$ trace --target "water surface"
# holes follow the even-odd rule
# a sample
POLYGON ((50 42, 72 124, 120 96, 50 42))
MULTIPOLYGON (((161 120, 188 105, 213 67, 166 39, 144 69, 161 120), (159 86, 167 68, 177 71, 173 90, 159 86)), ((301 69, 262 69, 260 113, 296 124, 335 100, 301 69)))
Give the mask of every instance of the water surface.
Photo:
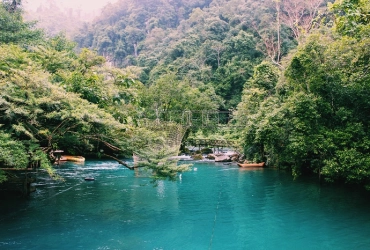
POLYGON ((58 168, 59 174, 65 178, 65 182, 53 182, 41 187, 26 200, 14 199, 0 199, 0 249, 370 249, 370 204, 367 194, 339 187, 321 186, 315 180, 295 180, 287 173, 271 169, 261 169, 243 170, 234 165, 228 165, 209 163, 195 163, 192 171, 184 173, 177 182, 161 181, 154 187, 150 178, 136 177, 135 173, 111 161, 87 161, 84 165, 64 164, 58 168), (95 177, 95 181, 87 182, 83 177, 95 177))

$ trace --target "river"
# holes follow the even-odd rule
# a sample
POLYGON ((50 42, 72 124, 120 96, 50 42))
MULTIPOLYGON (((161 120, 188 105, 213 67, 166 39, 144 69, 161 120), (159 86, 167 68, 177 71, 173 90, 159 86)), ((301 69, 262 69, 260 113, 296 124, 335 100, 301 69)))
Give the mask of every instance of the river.
POLYGON ((350 249, 370 249, 370 203, 369 194, 346 188, 328 185, 320 185, 316 179, 303 179, 293 180, 292 176, 288 173, 274 169, 240 169, 235 165, 228 165, 206 162, 195 162, 191 171, 182 174, 178 182, 160 181, 155 185, 145 176, 135 176, 135 172, 129 170, 112 161, 87 161, 83 164, 64 163, 56 170, 66 181, 61 182, 39 179, 39 183, 47 182, 49 184, 38 186, 36 191, 27 199, 11 198, 1 198, 0 203, 0 249, 180 249, 350 249), (84 177, 94 177, 96 181, 85 181, 84 177))

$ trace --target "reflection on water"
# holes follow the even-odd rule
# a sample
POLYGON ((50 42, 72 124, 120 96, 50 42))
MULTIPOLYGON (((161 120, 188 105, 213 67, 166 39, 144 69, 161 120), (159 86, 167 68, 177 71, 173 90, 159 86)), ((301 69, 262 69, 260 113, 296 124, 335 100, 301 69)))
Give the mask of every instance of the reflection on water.
POLYGON ((37 179, 40 184, 35 192, 27 200, 13 199, 0 199, 0 249, 192 249, 370 249, 370 207, 368 195, 343 188, 317 185, 317 180, 302 179, 293 181, 289 174, 270 169, 241 169, 235 166, 210 163, 194 163, 193 171, 185 172, 177 182, 159 181, 156 186, 151 183, 151 179, 127 169, 114 162, 108 161, 87 161, 81 165, 66 163, 57 167, 58 173, 65 178, 65 182, 57 182, 41 178, 37 179), (84 177, 94 177, 96 181, 85 181, 84 177))

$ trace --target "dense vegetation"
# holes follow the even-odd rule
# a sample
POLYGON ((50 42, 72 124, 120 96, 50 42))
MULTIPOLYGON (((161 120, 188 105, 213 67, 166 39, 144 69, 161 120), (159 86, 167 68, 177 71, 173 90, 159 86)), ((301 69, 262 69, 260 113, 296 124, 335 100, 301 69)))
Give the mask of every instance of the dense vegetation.
POLYGON ((124 67, 133 65, 141 68, 140 80, 144 83, 153 82, 166 72, 173 72, 181 79, 185 79, 197 86, 206 84, 215 88, 217 94, 221 95, 229 104, 220 108, 228 108, 238 103, 243 84, 250 75, 254 64, 261 60, 261 54, 253 48, 254 40, 238 27, 233 33, 241 32, 239 36, 230 35, 232 28, 227 20, 217 13, 214 8, 205 8, 212 1, 189 1, 184 2, 180 1, 169 2, 165 1, 132 1, 128 0, 106 7, 100 20, 86 27, 84 32, 76 38, 80 47, 96 48, 100 54, 108 58, 113 65, 124 67), (224 79, 225 71, 232 72, 228 79, 224 79), (232 64, 225 68, 225 64, 232 64), (232 66, 235 70, 230 70, 232 66), (213 85, 213 81, 218 83, 213 85))
MULTIPOLYGON (((115 158, 119 156, 130 155, 144 144, 140 141, 157 140, 164 136, 163 130, 153 134, 143 128, 137 117, 146 111, 146 107, 157 106, 155 107, 168 106, 170 101, 167 95, 157 96, 148 92, 130 71, 104 66, 105 59, 92 51, 84 49, 77 54, 74 50, 75 44, 61 35, 49 38, 43 36, 41 31, 33 28, 32 23, 24 22, 18 5, 5 2, 0 7, 2 21, 6 22, 9 29, 0 29, 0 86, 1 90, 0 105, 0 163, 2 167, 21 168, 38 164, 52 174, 51 162, 55 159, 54 150, 63 149, 66 154, 79 154, 97 156, 103 155, 115 158)), ((190 109, 200 99, 205 101, 201 104, 209 108, 216 108, 217 104, 211 95, 213 91, 205 93, 190 87, 188 82, 174 79, 173 84, 183 86, 180 93, 168 92, 171 96, 179 95, 178 102, 184 101, 179 96, 187 96, 186 102, 180 106, 190 109)), ((165 170, 156 172, 156 177, 172 177, 183 168, 174 167, 170 162, 165 170)), ((164 75, 158 81, 157 89, 163 81, 163 89, 171 90, 163 79, 171 78, 171 75, 164 75)), ((1 180, 5 180, 6 174, 0 170, 1 180)))
POLYGON ((354 1, 344 0, 328 5, 334 18, 333 27, 324 26, 316 30, 301 43, 297 50, 288 57, 284 68, 280 70, 270 63, 263 63, 256 67, 253 77, 247 82, 243 94, 243 101, 239 104, 236 116, 237 122, 245 126, 241 140, 244 146, 245 152, 248 157, 256 160, 266 160, 270 165, 293 170, 294 175, 317 172, 329 181, 337 181, 355 184, 360 184, 370 188, 369 128, 369 119, 370 105, 368 97, 370 93, 369 65, 370 53, 369 47, 370 17, 370 5, 368 1, 354 1))
MULTIPOLYGON (((152 137, 152 142, 161 143, 159 130, 153 133, 140 126, 150 110, 173 110, 234 109, 234 124, 242 128, 229 135, 239 140, 248 160, 265 161, 271 166, 292 170, 294 175, 317 173, 325 179, 370 187, 369 128, 369 61, 370 5, 367 0, 338 0, 334 3, 318 0, 289 0, 277 1, 231 0, 195 1, 122 0, 117 3, 106 6, 100 18, 84 27, 75 40, 78 46, 78 54, 74 45, 61 34, 47 39, 30 23, 24 22, 16 1, 5 1, 1 9, 1 22, 8 28, 0 30, 0 85, 2 94, 0 99, 1 149, 0 162, 5 166, 19 167, 41 158, 47 166, 47 157, 56 148, 67 148, 72 153, 119 155, 130 154, 152 137)), ((186 169, 171 167, 154 170, 172 179, 176 172, 186 169)), ((152 168, 158 167, 160 161, 153 161, 152 168)))
POLYGON ((241 93, 245 82, 252 76, 254 67, 268 57, 277 64, 300 41, 302 34, 307 33, 314 27, 314 19, 320 10, 325 10, 325 0, 304 1, 257 1, 253 0, 175 1, 141 0, 143 1, 121 0, 116 4, 107 6, 100 19, 90 25, 86 25, 76 39, 80 47, 94 48, 114 65, 121 67, 133 65, 141 68, 140 80, 145 84, 153 82, 165 72, 174 72, 180 79, 187 79, 196 85, 203 84, 213 87, 218 95, 222 97, 225 102, 219 109, 234 109, 241 99, 241 93))

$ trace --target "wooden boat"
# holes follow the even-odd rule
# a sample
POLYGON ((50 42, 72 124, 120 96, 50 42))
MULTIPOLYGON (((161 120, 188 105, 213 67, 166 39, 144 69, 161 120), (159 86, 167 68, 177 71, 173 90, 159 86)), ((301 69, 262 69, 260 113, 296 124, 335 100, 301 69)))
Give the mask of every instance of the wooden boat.
POLYGON ((85 158, 81 156, 74 156, 62 155, 60 159, 58 160, 63 161, 67 161, 80 162, 84 162, 85 160, 85 158))
POLYGON ((253 167, 263 167, 265 166, 265 162, 260 162, 262 163, 238 163, 237 165, 242 168, 253 167))
POLYGON ((93 181, 96 179, 93 177, 85 177, 84 180, 87 181, 93 181))

